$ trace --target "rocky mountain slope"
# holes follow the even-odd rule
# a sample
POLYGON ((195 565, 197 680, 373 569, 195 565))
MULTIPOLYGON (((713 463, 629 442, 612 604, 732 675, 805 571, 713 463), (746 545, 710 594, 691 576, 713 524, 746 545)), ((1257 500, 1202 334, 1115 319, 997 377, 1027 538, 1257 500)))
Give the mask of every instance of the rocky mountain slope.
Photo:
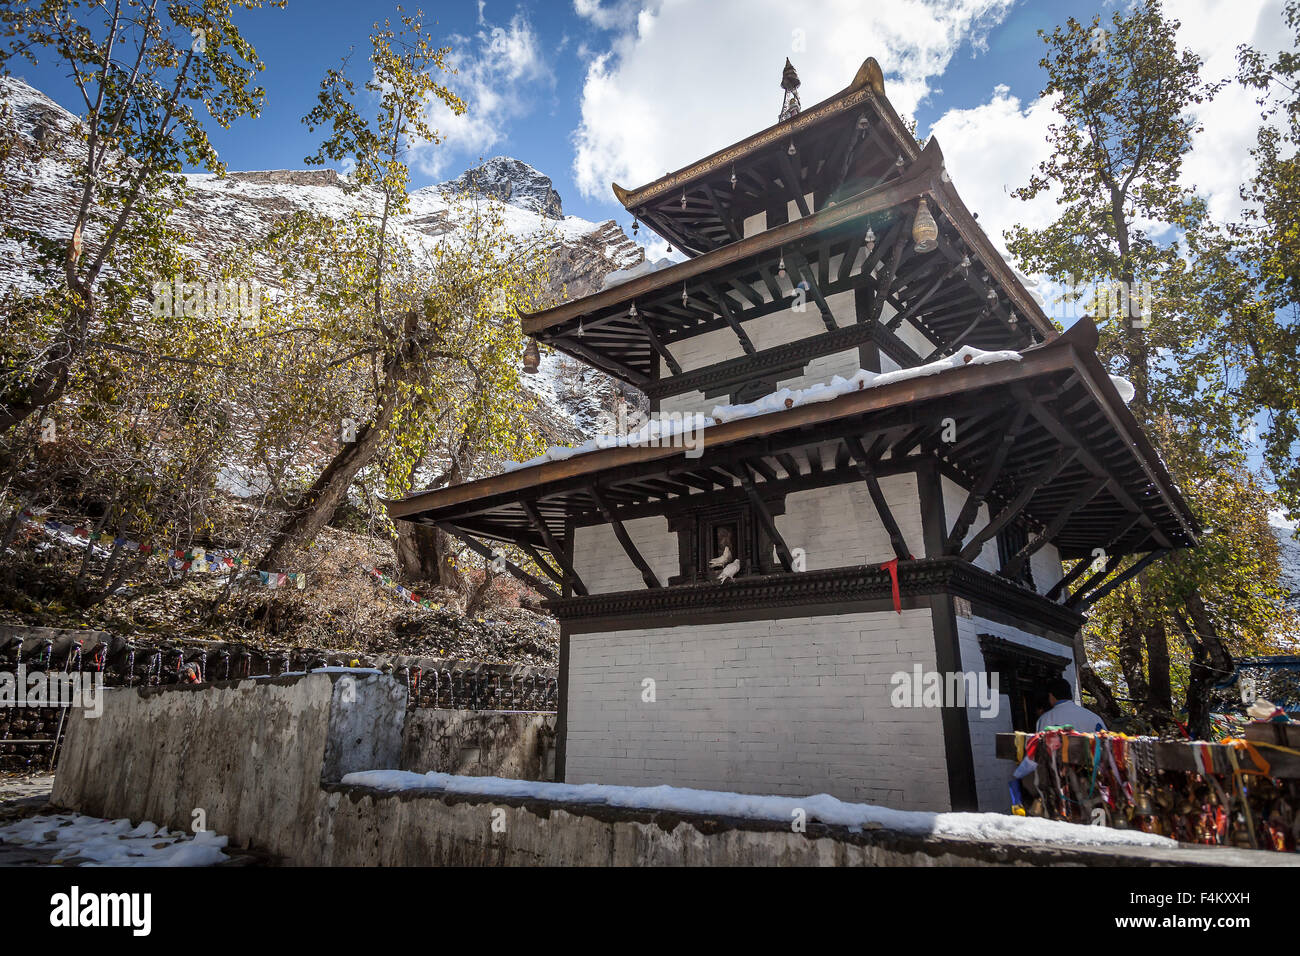
MULTIPOLYGON (((495 157, 448 182, 412 191, 409 211, 396 222, 396 229, 414 248, 427 247, 461 224, 468 202, 498 203, 507 228, 516 235, 536 238, 550 250, 550 289, 556 302, 598 291, 609 274, 636 268, 645 262, 644 251, 613 220, 597 223, 564 214, 561 198, 549 177, 516 158, 495 157)), ((357 214, 378 215, 382 199, 374 189, 356 188, 332 169, 234 171, 221 178, 202 173, 184 176, 190 193, 172 222, 188 237, 187 254, 205 264, 264 235, 281 218, 298 211, 336 217, 357 214)), ((67 161, 77 159, 76 117, 36 89, 16 78, 0 78, 0 96, 30 155, 49 154, 22 169, 22 181, 4 183, 8 221, 52 239, 67 241, 79 196, 67 161)), ((526 383, 539 397, 539 413, 549 441, 564 444, 590 436, 596 414, 611 401, 617 384, 560 355, 548 355, 539 375, 527 377, 526 383)), ((13 287, 33 292, 39 285, 32 273, 30 257, 18 244, 0 240, 0 292, 13 287)))

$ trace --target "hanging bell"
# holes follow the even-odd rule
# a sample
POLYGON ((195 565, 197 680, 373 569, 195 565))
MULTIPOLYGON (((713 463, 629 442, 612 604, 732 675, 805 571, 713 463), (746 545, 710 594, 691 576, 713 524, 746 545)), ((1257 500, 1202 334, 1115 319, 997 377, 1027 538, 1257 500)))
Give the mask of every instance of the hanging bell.
POLYGON ((877 237, 870 225, 864 237, 866 251, 869 256, 873 252, 876 244, 877 237))
POLYGON ((680 200, 680 204, 682 211, 685 211, 687 206, 687 197, 684 189, 680 200))
POLYGON ((638 314, 634 301, 630 306, 628 313, 629 317, 635 319, 638 314))
POLYGON ((639 222, 637 218, 634 218, 634 221, 632 225, 632 230, 634 238, 637 234, 639 229, 639 222))
POLYGON ((579 323, 576 333, 578 338, 581 338, 585 335, 584 330, 582 318, 580 316, 579 323))
POLYGON ((781 278, 785 278, 787 274, 783 254, 783 252, 779 258, 778 269, 778 276, 781 278))
POLYGON ((683 307, 687 306, 689 302, 688 292, 685 284, 684 283, 682 292, 681 301, 683 307))
POLYGON ((787 152, 789 156, 795 156, 797 152, 795 144, 791 141, 789 146, 787 152))
POLYGON ((733 165, 730 177, 730 183, 733 189, 737 186, 738 179, 733 165))
POLYGON ((926 199, 921 199, 919 203, 917 213, 913 224, 912 235, 915 242, 914 251, 923 254, 933 252, 938 246, 938 225, 929 210, 926 199))
POLYGON ((536 339, 530 338, 525 349, 523 357, 523 369, 526 374, 537 374, 540 362, 540 352, 536 339))

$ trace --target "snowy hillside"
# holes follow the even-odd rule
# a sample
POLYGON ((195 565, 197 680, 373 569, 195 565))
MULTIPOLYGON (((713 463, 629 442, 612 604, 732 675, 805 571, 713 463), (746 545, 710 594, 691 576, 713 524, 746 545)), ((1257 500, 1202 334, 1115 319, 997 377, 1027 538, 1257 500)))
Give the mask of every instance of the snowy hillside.
POLYGON ((1270 521, 1279 542, 1283 585, 1289 593, 1289 606, 1300 613, 1300 542, 1295 539, 1295 523, 1286 521, 1277 514, 1270 514, 1270 521))
MULTIPOLYGON (((556 302, 598 292, 609 273, 634 269, 646 261, 644 251, 612 220, 596 223, 563 213, 562 202, 549 177, 516 158, 496 157, 444 184, 412 191, 409 212, 398 220, 395 227, 414 248, 427 247, 458 226, 468 202, 497 202, 508 229, 518 236, 537 237, 550 247, 551 294, 556 302)), ((209 174, 185 175, 190 194, 173 221, 188 236, 187 254, 206 263, 265 234, 280 219, 299 210, 336 218, 357 213, 377 215, 382 199, 375 190, 353 188, 333 169, 234 171, 221 179, 209 174)), ((0 102, 6 103, 32 157, 44 148, 52 154, 39 160, 9 194, 9 222, 53 239, 68 240, 79 196, 68 165, 77 155, 77 118, 31 86, 14 78, 0 78, 0 102)), ((549 355, 538 376, 525 376, 526 385, 539 397, 539 411, 550 440, 565 443, 590 437, 595 415, 610 402, 617 383, 560 355, 549 355)), ((30 292, 40 287, 32 275, 31 260, 21 245, 0 240, 0 291, 14 287, 30 292)))

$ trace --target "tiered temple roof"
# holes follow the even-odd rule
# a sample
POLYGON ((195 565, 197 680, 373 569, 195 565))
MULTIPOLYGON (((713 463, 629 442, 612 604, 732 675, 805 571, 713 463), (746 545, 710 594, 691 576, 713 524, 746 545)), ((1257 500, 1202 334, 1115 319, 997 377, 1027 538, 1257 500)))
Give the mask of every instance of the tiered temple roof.
MULTIPOLYGON (((572 569, 572 528, 602 524, 621 532, 625 521, 687 507, 699 496, 751 502, 788 571, 790 554, 762 504, 781 494, 866 480, 887 528, 892 523, 876 479, 931 463, 969 494, 944 542, 909 542, 889 528, 900 561, 919 553, 968 564, 984 543, 1014 521, 1032 532, 1018 552, 1003 556, 1000 577, 1011 582, 1034 551, 1051 542, 1065 561, 1105 553, 1104 571, 1081 562, 1046 594, 1077 611, 1095 599, 1123 555, 1145 553, 1139 568, 1166 551, 1195 544, 1197 529, 1187 506, 1095 353, 1097 330, 1086 318, 1062 335, 993 247, 952 185, 936 141, 920 149, 886 98, 876 61, 868 59, 849 88, 799 114, 639 190, 614 189, 630 212, 691 256, 685 261, 522 319, 525 332, 644 391, 653 401, 690 392, 718 395, 748 380, 788 380, 813 359, 872 344, 901 368, 913 368, 970 347, 1021 352, 1019 360, 961 367, 707 428, 703 454, 692 459, 678 447, 647 445, 609 448, 391 502, 393 518, 438 525, 483 554, 493 553, 482 541, 512 542, 529 555, 557 587, 514 569, 555 601, 581 599, 587 591, 572 569), (745 331, 751 320, 787 309, 793 288, 802 282, 826 329, 784 344, 758 350, 745 331), (731 329, 742 354, 684 370, 671 348, 703 334, 731 329), (937 242, 920 250, 912 230, 923 200, 936 223, 937 242), (826 299, 853 290, 857 321, 838 323, 826 299), (974 515, 986 504, 990 520, 969 539, 974 515), (956 441, 941 437, 955 425, 956 441)), ((618 535, 652 590, 663 586, 622 532, 618 535)))

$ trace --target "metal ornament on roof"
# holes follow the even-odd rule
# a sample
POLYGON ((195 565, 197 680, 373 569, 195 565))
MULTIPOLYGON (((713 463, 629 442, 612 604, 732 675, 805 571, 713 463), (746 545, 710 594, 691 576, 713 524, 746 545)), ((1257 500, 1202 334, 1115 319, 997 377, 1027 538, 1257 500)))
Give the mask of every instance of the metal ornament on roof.
POLYGON ((913 225, 912 235, 915 242, 915 252, 923 254, 933 252, 938 246, 938 227, 925 199, 921 199, 913 225))
POLYGON ((526 374, 537 374, 540 362, 540 354, 537 341, 530 337, 527 344, 523 357, 523 369, 526 374))
POLYGON ((783 103, 778 122, 783 122, 792 118, 800 112, 801 106, 797 90, 801 83, 796 70, 787 57, 783 71, 781 85, 784 92, 783 103))

